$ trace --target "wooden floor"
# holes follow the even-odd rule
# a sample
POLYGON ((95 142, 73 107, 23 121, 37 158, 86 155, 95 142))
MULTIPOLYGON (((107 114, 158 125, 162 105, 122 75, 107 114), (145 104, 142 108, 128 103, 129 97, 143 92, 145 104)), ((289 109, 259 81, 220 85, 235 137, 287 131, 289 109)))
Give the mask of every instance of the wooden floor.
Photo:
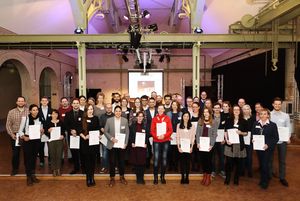
POLYGON ((239 186, 232 185, 226 186, 223 185, 223 179, 218 175, 209 187, 205 187, 200 184, 201 175, 191 175, 191 181, 189 185, 183 185, 179 184, 179 175, 171 174, 167 175, 167 185, 160 184, 156 186, 152 184, 152 174, 146 175, 146 185, 143 186, 135 184, 135 177, 131 174, 126 174, 126 178, 130 181, 126 187, 118 182, 114 188, 107 187, 108 175, 96 174, 96 187, 87 188, 85 184, 85 177, 81 175, 70 176, 66 173, 71 169, 71 165, 66 161, 64 167, 64 176, 53 178, 49 173, 48 167, 42 168, 38 168, 39 177, 41 182, 31 187, 26 187, 26 180, 24 174, 24 166, 22 162, 20 166, 22 168, 19 175, 13 177, 9 176, 11 152, 9 144, 9 138, 1 132, 0 137, 0 201, 5 200, 21 201, 33 200, 52 201, 74 200, 72 201, 97 200, 124 201, 128 200, 133 201, 156 200, 170 201, 185 200, 226 201, 233 200, 250 201, 254 200, 259 201, 294 201, 299 200, 300 190, 300 145, 289 145, 287 157, 287 179, 290 185, 288 188, 280 184, 278 178, 273 178, 267 190, 261 190, 258 185, 259 173, 258 175, 256 158, 254 156, 254 178, 241 177, 239 186))

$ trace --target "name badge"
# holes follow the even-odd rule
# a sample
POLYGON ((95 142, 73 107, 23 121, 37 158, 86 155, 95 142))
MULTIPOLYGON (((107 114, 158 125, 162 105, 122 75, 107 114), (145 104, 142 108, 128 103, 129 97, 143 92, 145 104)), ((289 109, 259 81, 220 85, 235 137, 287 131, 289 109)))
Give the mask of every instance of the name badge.
POLYGON ((136 113, 133 113, 133 116, 136 116, 136 113))
POLYGON ((184 129, 184 132, 188 132, 188 129, 184 129))
POLYGON ((145 133, 145 131, 146 130, 142 129, 142 132, 145 133))
POLYGON ((222 121, 221 123, 222 125, 225 124, 225 121, 222 121))
POLYGON ((65 114, 62 114, 62 117, 65 117, 65 114))
POLYGON ((129 112, 130 111, 126 111, 125 114, 128 114, 129 112))
POLYGON ((234 126, 235 128, 239 128, 237 127, 240 125, 236 124, 234 126))
POLYGON ((258 125, 256 125, 255 128, 260 128, 258 129, 262 128, 258 125))
POLYGON ((181 117, 178 117, 178 120, 181 120, 181 117))
POLYGON ((51 114, 48 114, 48 117, 51 117, 51 114))
POLYGON ((210 125, 206 125, 207 128, 211 128, 211 126, 210 125))
POLYGON ((87 123, 91 123, 91 120, 87 120, 87 123))
POLYGON ((78 117, 78 121, 81 121, 81 117, 78 117))
POLYGON ((125 129, 125 126, 121 126, 121 129, 125 129))

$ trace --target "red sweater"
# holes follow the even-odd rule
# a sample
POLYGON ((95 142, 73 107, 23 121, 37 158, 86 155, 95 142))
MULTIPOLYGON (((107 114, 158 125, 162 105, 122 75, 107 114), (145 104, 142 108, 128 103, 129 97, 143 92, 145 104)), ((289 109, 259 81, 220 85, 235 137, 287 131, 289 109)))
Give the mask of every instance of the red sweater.
POLYGON ((170 136, 171 136, 173 132, 172 125, 170 118, 167 115, 163 114, 161 115, 157 114, 152 120, 151 126, 151 130, 150 132, 153 138, 153 141, 156 142, 163 142, 170 141, 170 136), (157 136, 157 129, 156 124, 159 123, 163 123, 161 122, 165 122, 167 127, 166 129, 166 133, 164 135, 164 139, 158 139, 157 136))

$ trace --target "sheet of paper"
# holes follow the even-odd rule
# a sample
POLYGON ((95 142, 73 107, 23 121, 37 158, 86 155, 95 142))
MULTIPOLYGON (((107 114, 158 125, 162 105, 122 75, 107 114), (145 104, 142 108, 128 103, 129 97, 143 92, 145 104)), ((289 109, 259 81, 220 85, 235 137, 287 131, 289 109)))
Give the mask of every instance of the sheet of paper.
POLYGON ((108 140, 106 136, 103 134, 104 135, 100 135, 100 141, 106 148, 107 146, 108 140))
POLYGON ((20 141, 20 137, 19 133, 16 133, 16 135, 15 146, 20 146, 19 141, 20 141))
POLYGON ((183 152, 186 153, 190 153, 190 142, 191 140, 187 138, 180 138, 180 146, 183 152))
POLYGON ((263 150, 264 152, 263 146, 264 148, 265 142, 265 136, 263 135, 253 135, 253 149, 256 150, 263 150))
POLYGON ((200 137, 200 149, 198 150, 202 151, 209 152, 210 142, 210 138, 208 137, 200 137))
POLYGON ((170 143, 172 145, 177 145, 176 137, 176 133, 174 133, 176 132, 172 133, 170 143))
POLYGON ((224 141, 224 129, 218 129, 217 131, 217 135, 216 142, 220 142, 224 141))
POLYGON ((42 134, 41 138, 41 142, 48 142, 49 141, 49 137, 47 135, 43 134, 42 134))
POLYGON ((286 142, 289 141, 290 137, 290 132, 288 127, 278 127, 279 138, 279 142, 280 141, 286 142))
POLYGON ((41 134, 40 129, 41 131, 41 125, 37 124, 39 125, 29 125, 29 131, 28 135, 29 133, 29 138, 30 140, 39 139, 41 138, 41 134))
POLYGON ((144 149, 145 145, 145 142, 146 134, 141 132, 136 132, 135 141, 135 146, 138 147, 143 147, 144 149))
POLYGON ((251 132, 247 132, 249 133, 245 136, 243 136, 245 145, 250 145, 251 137, 251 132))
POLYGON ((197 130, 198 122, 192 122, 191 122, 193 126, 194 124, 194 126, 197 130))
POLYGON ((61 127, 52 127, 52 129, 50 133, 50 140, 48 141, 55 141, 60 139, 61 133, 61 127))
POLYGON ((95 145, 99 145, 99 140, 100 142, 99 138, 100 132, 99 130, 94 130, 96 131, 89 131, 89 146, 95 145))
POLYGON ((163 123, 157 123, 156 126, 157 132, 157 136, 160 136, 166 134, 166 131, 167 127, 165 122, 161 122, 163 123))
POLYGON ((80 136, 75 136, 77 137, 71 136, 70 137, 70 149, 79 149, 80 147, 80 136))
POLYGON ((117 143, 114 143, 113 147, 116 148, 124 148, 125 142, 125 140, 126 134, 122 133, 116 133, 115 135, 115 139, 119 140, 118 141, 117 143))
POLYGON ((229 129, 227 130, 228 134, 228 139, 230 143, 234 144, 238 144, 240 143, 239 139, 239 135, 237 133, 237 129, 229 129))

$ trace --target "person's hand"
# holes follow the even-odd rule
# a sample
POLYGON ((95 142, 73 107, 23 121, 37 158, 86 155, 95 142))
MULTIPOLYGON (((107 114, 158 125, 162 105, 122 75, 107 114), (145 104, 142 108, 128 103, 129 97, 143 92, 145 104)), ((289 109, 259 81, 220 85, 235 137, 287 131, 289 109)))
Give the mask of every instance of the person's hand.
POLYGON ((145 144, 144 147, 147 148, 147 144, 145 144))
POLYGON ((13 133, 11 136, 12 139, 15 140, 17 139, 15 134, 13 133))
POLYGON ((221 143, 222 145, 225 144, 225 140, 224 139, 221 143))
POLYGON ((291 142, 290 138, 287 142, 287 144, 290 144, 291 142))
POLYGON ((244 135, 242 134, 244 133, 239 130, 238 130, 235 132, 239 135, 244 135))
POLYGON ((124 145, 122 149, 126 149, 127 145, 124 145))
POLYGON ((62 134, 60 137, 60 140, 63 140, 64 138, 64 136, 62 134))
POLYGON ((48 131, 50 134, 52 130, 52 128, 49 128, 48 131))
POLYGON ((265 150, 269 149, 268 148, 268 145, 266 143, 263 148, 265 150))
POLYGON ((180 153, 184 153, 183 152, 181 148, 178 148, 178 150, 180 153))
POLYGON ((227 139, 227 144, 230 145, 232 145, 232 143, 228 140, 227 139))
POLYGON ((193 149, 193 147, 190 148, 190 153, 192 153, 193 149))
POLYGON ((88 140, 89 139, 89 135, 86 135, 85 138, 85 140, 88 140))
POLYGON ((114 143, 117 143, 119 141, 113 137, 111 141, 114 143))
POLYGON ((27 136, 23 136, 24 141, 26 141, 26 142, 30 140, 31 139, 27 136))
POLYGON ((42 128, 40 129, 41 135, 44 133, 44 129, 42 128))
POLYGON ((200 144, 197 144, 197 148, 200 149, 200 144))
POLYGON ((208 150, 211 151, 212 148, 214 148, 210 145, 208 150))
POLYGON ((161 140, 165 138, 163 137, 166 135, 161 135, 157 137, 157 138, 161 140))
POLYGON ((132 143, 132 147, 135 147, 135 143, 132 143))

